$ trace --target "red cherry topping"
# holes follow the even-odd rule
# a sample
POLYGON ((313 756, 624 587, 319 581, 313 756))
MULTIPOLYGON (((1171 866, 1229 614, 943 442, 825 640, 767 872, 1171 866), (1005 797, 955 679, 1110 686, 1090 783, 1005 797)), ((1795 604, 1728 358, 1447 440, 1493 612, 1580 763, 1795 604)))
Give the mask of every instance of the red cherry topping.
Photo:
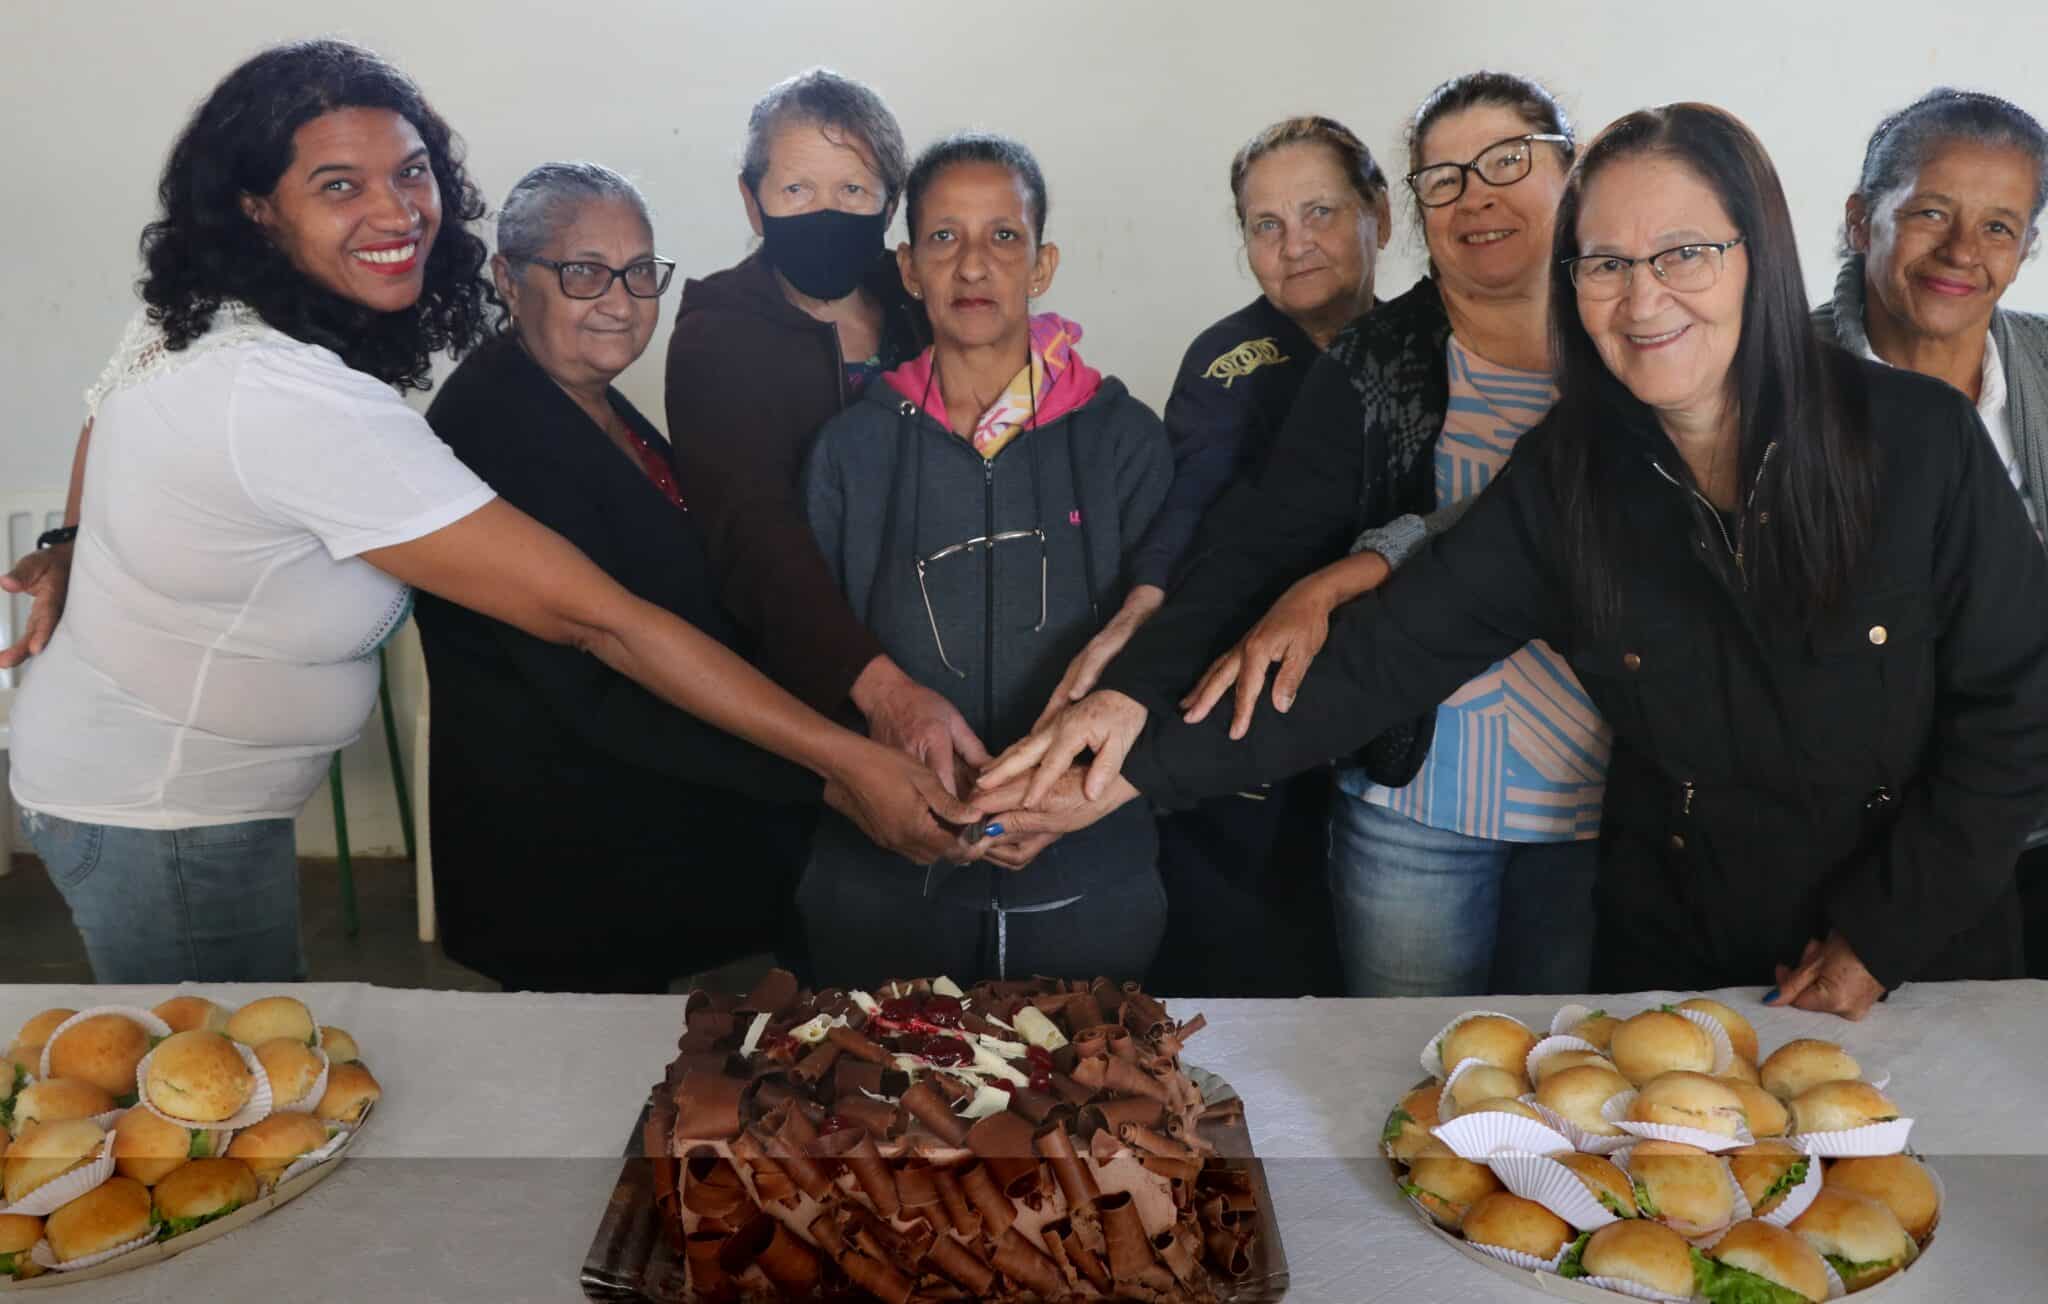
POLYGON ((910 1021, 918 1017, 919 1010, 915 1000, 907 998, 895 998, 882 1002, 879 1008, 879 1016, 888 1021, 901 1023, 910 1021))
POLYGON ((898 1050, 913 1055, 923 1055, 930 1040, 926 1035, 915 1033, 906 1033, 895 1037, 895 1045, 898 1050))
POLYGON ((963 1007, 957 998, 940 995, 928 998, 922 1015, 925 1021, 936 1026, 945 1027, 957 1027, 960 1022, 963 1007))
POLYGON ((928 1039, 922 1052, 923 1058, 935 1064, 943 1066, 954 1066, 972 1062, 974 1055, 965 1042, 957 1038, 945 1036, 935 1036, 928 1039))
POLYGON ((1026 1057, 1031 1064, 1043 1070, 1050 1071, 1054 1063, 1051 1053, 1039 1045, 1029 1045, 1026 1050, 1026 1057))

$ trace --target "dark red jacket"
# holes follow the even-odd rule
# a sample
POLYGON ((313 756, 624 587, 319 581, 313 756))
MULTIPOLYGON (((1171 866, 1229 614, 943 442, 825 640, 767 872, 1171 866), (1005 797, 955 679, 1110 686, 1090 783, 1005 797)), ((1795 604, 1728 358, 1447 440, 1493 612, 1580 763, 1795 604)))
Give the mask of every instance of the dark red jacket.
MULTIPOLYGON (((774 272, 758 251, 734 267, 685 284, 667 355, 665 387, 666 417, 682 490, 702 531, 719 599, 750 637, 756 663, 799 698, 822 712, 838 710, 863 667, 883 650, 849 607, 816 547, 798 492, 800 473, 820 427, 850 403, 835 329, 789 303, 774 272)), ((885 369, 914 356, 929 340, 923 312, 904 292, 893 255, 883 255, 863 283, 883 306, 882 359, 885 369)))

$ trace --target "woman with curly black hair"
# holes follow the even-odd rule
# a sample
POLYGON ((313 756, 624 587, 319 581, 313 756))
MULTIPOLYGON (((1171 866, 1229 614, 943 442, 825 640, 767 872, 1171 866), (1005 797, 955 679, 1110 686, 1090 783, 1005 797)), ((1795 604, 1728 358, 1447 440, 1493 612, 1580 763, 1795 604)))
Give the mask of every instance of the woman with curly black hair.
POLYGON ((90 393, 80 522, 70 567, 69 607, 13 707, 13 792, 103 983, 302 978, 293 816, 319 783, 330 755, 360 731, 376 693, 375 649, 406 619, 413 585, 549 640, 585 649, 674 705, 791 761, 783 785, 792 797, 823 795, 878 840, 929 861, 955 845, 934 816, 958 824, 979 818, 913 761, 832 725, 771 684, 713 638, 622 589, 570 544, 500 499, 450 453, 397 391, 427 387, 431 357, 477 344, 491 295, 479 275, 487 248, 466 226, 484 212, 452 134, 405 75, 367 50, 327 39, 272 47, 219 84, 179 136, 159 187, 163 213, 143 234, 145 304, 90 393))

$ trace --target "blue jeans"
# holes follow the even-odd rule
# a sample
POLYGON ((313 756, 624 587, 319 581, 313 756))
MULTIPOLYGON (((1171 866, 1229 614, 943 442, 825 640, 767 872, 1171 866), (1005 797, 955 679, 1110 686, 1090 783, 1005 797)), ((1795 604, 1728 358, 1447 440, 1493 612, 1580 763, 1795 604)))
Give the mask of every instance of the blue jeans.
POLYGON ((1593 891, 1597 868, 1597 841, 1522 843, 1496 841, 1429 827, 1340 791, 1333 798, 1328 869, 1339 951, 1349 995, 1374 997, 1583 992, 1589 980, 1594 924, 1593 891))
POLYGON ((306 977, 299 918, 299 887, 293 823, 280 818, 164 831, 88 824, 27 812, 23 823, 83 938, 97 983, 162 984, 186 981, 296 982, 306 977))

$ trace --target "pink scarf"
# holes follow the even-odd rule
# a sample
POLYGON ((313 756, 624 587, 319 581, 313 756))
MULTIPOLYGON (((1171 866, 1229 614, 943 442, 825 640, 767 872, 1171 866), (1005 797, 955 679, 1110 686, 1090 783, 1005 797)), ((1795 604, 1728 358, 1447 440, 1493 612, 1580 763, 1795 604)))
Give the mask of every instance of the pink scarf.
MULTIPOLYGON (((1099 391, 1102 374, 1084 362, 1072 346, 1083 336, 1080 325, 1053 312, 1034 315, 1030 323, 1028 361, 977 421, 969 441, 985 460, 992 460, 1016 434, 1033 425, 1043 426, 1086 404, 1099 391)), ((932 347, 884 376, 897 392, 948 427, 952 425, 940 386, 932 347)))

